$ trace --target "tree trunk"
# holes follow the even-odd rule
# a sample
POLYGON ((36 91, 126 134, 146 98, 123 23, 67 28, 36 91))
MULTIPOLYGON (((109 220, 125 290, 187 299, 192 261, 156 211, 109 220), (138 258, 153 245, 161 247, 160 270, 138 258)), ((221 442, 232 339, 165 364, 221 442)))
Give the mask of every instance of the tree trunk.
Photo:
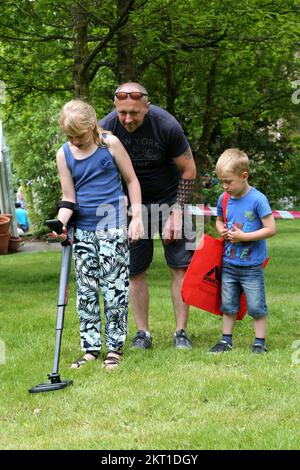
POLYGON ((85 100, 89 100, 89 91, 88 70, 85 66, 85 62, 88 55, 88 18, 76 4, 72 9, 73 22, 74 26, 73 28, 74 42, 74 66, 73 71, 74 93, 75 98, 79 98, 85 100))
POLYGON ((203 122, 203 131, 198 144, 197 151, 198 163, 200 164, 208 160, 209 146, 211 138, 215 125, 214 95, 216 82, 217 65, 217 61, 218 60, 214 59, 211 65, 207 85, 206 99, 205 106, 205 110, 203 122))
POLYGON ((168 55, 165 57, 166 73, 166 99, 167 103, 166 108, 168 112, 174 116, 175 116, 175 101, 177 94, 177 89, 175 75, 175 58, 173 54, 172 55, 168 55))
MULTIPOLYGON (((137 79, 135 72, 133 53, 135 42, 135 38, 129 27, 127 22, 126 26, 120 29, 117 35, 117 68, 116 73, 119 84, 130 81, 136 81, 137 79)), ((132 9, 133 8, 129 6, 132 0, 117 0, 117 12, 119 18, 128 8, 127 17, 132 9)))
POLYGON ((215 127, 215 118, 214 97, 216 81, 217 67, 217 58, 215 58, 211 64, 207 85, 205 105, 205 111, 203 121, 203 129, 202 134, 199 140, 197 148, 195 152, 195 159, 197 170, 196 195, 198 195, 198 201, 203 201, 202 191, 203 185, 203 180, 200 176, 204 176, 205 170, 209 165, 209 148, 211 140, 211 137, 215 127))

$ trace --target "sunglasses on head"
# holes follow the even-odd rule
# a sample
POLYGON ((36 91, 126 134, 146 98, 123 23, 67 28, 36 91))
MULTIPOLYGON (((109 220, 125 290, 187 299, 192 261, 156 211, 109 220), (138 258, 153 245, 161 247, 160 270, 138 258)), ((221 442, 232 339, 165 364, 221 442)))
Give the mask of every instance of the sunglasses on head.
POLYGON ((119 92, 115 92, 115 97, 120 100, 125 100, 129 97, 128 96, 133 100, 140 100, 143 96, 147 96, 147 93, 138 92, 138 91, 129 92, 121 91, 117 91, 119 92))

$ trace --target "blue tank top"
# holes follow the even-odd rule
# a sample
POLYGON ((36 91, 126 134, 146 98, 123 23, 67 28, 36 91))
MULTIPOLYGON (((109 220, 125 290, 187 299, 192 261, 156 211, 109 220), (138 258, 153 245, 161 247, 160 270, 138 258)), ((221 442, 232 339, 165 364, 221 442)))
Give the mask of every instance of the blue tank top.
POLYGON ((76 227, 85 230, 95 231, 96 230, 107 230, 111 228, 121 227, 126 224, 126 209, 125 196, 122 190, 121 182, 118 170, 110 153, 107 147, 99 147, 89 156, 83 159, 75 159, 67 142, 63 146, 67 166, 72 175, 76 194, 76 201, 80 207, 76 219, 76 227))

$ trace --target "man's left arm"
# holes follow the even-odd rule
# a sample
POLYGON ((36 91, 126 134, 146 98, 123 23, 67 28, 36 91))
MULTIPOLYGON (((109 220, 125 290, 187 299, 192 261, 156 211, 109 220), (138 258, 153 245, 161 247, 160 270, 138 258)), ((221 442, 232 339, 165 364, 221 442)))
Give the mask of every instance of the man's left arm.
POLYGON ((196 167, 190 146, 182 155, 181 155, 174 159, 175 163, 181 174, 177 189, 177 193, 176 200, 172 208, 172 211, 165 225, 163 232, 163 237, 166 243, 182 238, 182 217, 185 205, 191 202, 190 200, 195 182, 196 174, 196 167))
POLYGON ((190 203, 190 200, 195 182, 196 174, 196 167, 190 146, 184 153, 175 159, 175 163, 181 174, 181 177, 177 189, 177 195, 173 210, 179 209, 184 210, 184 205, 190 203))

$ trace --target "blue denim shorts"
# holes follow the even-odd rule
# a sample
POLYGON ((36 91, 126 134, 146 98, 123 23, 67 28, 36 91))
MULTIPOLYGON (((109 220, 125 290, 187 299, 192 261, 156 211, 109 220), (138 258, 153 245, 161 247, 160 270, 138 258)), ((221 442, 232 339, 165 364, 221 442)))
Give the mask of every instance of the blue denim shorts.
POLYGON ((268 315, 268 310, 265 297, 264 273, 264 269, 262 265, 254 266, 238 266, 227 263, 223 263, 222 268, 222 298, 221 311, 228 315, 233 315, 237 313, 240 307, 240 300, 243 290, 246 296, 248 308, 248 314, 254 318, 262 317, 268 315))

